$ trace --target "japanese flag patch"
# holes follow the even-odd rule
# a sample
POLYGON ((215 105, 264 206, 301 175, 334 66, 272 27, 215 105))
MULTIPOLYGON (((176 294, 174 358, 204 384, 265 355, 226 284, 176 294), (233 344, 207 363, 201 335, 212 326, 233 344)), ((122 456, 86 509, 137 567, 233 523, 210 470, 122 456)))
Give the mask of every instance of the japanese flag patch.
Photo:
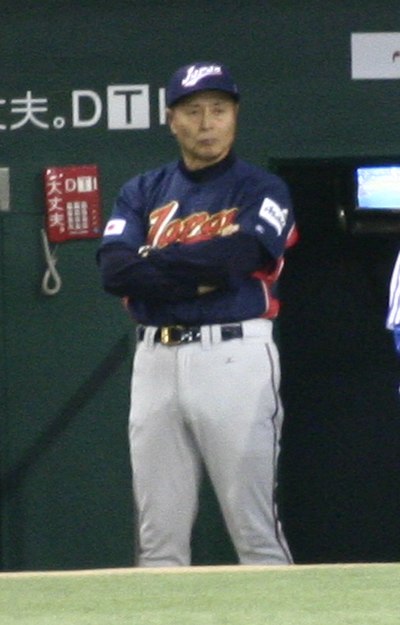
POLYGON ((122 234, 125 228, 126 224, 126 220, 118 218, 114 218, 116 219, 112 219, 108 222, 104 231, 104 236, 118 235, 122 234))
POLYGON ((272 226, 276 231, 279 237, 282 233, 284 228, 287 222, 288 214, 288 209, 284 209, 279 206, 275 201, 268 197, 263 200, 263 202, 259 212, 260 217, 272 226))

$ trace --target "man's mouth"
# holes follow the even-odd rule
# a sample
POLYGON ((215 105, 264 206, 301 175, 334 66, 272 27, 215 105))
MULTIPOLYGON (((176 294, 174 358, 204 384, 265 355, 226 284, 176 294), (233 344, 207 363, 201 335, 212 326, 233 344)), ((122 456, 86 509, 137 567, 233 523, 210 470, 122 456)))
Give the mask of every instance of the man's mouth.
POLYGON ((208 147, 213 145, 216 143, 216 139, 210 138, 206 138, 204 139, 200 139, 199 142, 200 144, 208 147))

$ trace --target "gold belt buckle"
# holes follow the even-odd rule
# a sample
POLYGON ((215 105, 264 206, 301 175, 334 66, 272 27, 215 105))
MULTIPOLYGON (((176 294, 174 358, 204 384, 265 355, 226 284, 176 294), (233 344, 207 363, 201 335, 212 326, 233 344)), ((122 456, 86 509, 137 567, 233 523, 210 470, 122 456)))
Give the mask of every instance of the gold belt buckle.
POLYGON ((177 345, 181 343, 181 341, 179 340, 173 340, 172 335, 172 334, 174 327, 172 326, 163 326, 165 327, 161 327, 160 340, 161 344, 166 345, 177 345))

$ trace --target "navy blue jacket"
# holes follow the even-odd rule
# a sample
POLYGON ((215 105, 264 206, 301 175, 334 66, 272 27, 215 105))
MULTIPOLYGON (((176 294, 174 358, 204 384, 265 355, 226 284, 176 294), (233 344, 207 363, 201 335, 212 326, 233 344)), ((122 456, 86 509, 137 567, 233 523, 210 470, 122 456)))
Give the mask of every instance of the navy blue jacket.
POLYGON ((140 323, 158 326, 176 324, 194 325, 231 322, 258 317, 275 318, 280 308, 274 288, 282 268, 285 249, 296 241, 296 232, 290 196, 286 184, 276 175, 239 159, 231 153, 227 158, 213 166, 193 172, 186 169, 182 161, 176 161, 133 178, 122 187, 105 230, 97 257, 105 290, 126 300, 133 318, 140 323))

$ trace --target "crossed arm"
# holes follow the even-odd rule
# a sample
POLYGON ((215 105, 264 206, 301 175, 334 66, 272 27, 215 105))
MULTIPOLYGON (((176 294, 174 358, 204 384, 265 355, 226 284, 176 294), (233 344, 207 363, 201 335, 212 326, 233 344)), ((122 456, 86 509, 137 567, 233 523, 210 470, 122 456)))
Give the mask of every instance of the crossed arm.
POLYGON ((104 289, 112 294, 122 297, 140 298, 149 301, 159 300, 171 302, 195 298, 216 289, 233 290, 239 286, 243 279, 273 260, 255 236, 240 231, 224 236, 219 236, 209 240, 190 244, 174 244, 164 248, 146 248, 146 255, 141 255, 138 250, 133 250, 123 243, 110 243, 101 247, 97 256, 104 289))

